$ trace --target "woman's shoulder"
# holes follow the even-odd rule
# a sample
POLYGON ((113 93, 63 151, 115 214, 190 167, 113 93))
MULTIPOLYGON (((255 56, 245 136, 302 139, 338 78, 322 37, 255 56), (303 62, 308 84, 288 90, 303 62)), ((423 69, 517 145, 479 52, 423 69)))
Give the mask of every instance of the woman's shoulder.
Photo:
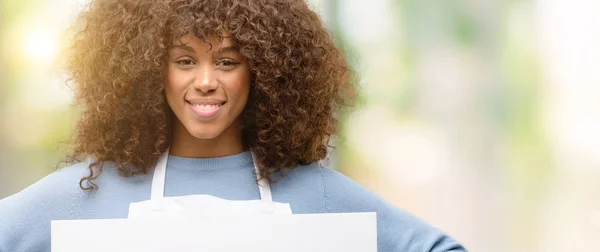
POLYGON ((19 192, 8 197, 0 200, 0 212, 9 210, 15 207, 35 206, 38 207, 46 201, 56 202, 61 201, 66 197, 69 198, 69 194, 76 192, 79 187, 79 180, 89 173, 86 163, 81 162, 55 171, 19 192))
POLYGON ((276 179, 276 185, 282 182, 287 186, 296 185, 304 188, 309 187, 318 187, 317 191, 319 191, 324 195, 326 203, 333 204, 335 206, 329 205, 328 207, 338 208, 340 210, 355 210, 352 212, 360 211, 363 207, 373 206, 384 202, 380 197, 360 184, 356 182, 338 170, 331 168, 328 162, 320 161, 304 165, 300 165, 287 175, 282 177, 282 179, 276 179))
POLYGON ((81 191, 79 187, 79 180, 88 173, 87 163, 78 163, 58 170, 48 175, 30 186, 15 194, 0 200, 0 251, 37 251, 40 249, 34 244, 29 244, 23 241, 36 241, 38 238, 44 241, 44 235, 48 234, 50 227, 50 221, 57 219, 72 219, 76 211, 78 195, 81 191), (29 237, 24 240, 23 237, 29 237))
POLYGON ((380 196, 342 173, 319 163, 314 163, 301 169, 298 177, 313 177, 313 181, 320 177, 325 204, 325 211, 331 213, 366 212, 376 212, 377 218, 379 251, 457 251, 466 251, 461 245, 441 231, 410 213, 388 202, 380 196))

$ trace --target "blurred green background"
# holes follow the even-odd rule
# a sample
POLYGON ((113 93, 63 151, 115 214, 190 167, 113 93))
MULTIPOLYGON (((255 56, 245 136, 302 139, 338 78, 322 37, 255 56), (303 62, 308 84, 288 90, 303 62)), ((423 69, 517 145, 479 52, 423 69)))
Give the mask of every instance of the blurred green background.
MULTIPOLYGON (((347 53, 350 62, 360 73, 361 101, 351 114, 344 115, 343 130, 335 142, 337 146, 332 165, 394 204, 411 212, 454 236, 473 251, 600 251, 600 59, 600 1, 587 0, 310 0, 311 4, 321 15, 347 53)), ((69 148, 67 141, 77 119, 77 112, 71 106, 72 92, 66 85, 66 76, 53 61, 68 42, 66 31, 79 11, 86 6, 87 0, 0 0, 0 198, 16 193, 54 170, 69 148)))

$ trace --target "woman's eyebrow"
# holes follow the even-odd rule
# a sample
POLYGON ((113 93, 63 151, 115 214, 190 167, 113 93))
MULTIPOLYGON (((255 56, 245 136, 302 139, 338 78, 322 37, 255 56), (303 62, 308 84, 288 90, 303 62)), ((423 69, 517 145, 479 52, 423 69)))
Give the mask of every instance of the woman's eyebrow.
POLYGON ((218 49, 213 52, 213 56, 218 56, 229 52, 238 53, 239 53, 239 48, 235 46, 227 46, 218 49))
POLYGON ((175 45, 171 48, 174 49, 180 49, 186 51, 190 53, 195 53, 195 50, 191 47, 187 45, 175 45))

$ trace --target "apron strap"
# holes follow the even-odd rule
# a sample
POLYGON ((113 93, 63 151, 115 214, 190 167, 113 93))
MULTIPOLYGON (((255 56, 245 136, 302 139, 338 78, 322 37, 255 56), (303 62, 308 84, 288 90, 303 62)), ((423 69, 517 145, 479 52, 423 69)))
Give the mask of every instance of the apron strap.
POLYGON ((164 195, 164 189, 166 173, 166 167, 169 151, 169 146, 166 151, 160 156, 155 167, 153 177, 151 189, 151 200, 156 200, 162 198, 164 195))
POLYGON ((256 157, 255 156, 253 152, 251 152, 253 164, 254 164, 255 171, 258 182, 259 189, 261 200, 272 202, 272 196, 269 183, 268 181, 260 176, 260 171, 257 165, 256 157))
MULTIPOLYGON (((156 200, 164 197, 164 191, 166 172, 167 161, 169 153, 169 147, 159 158, 155 167, 153 177, 151 188, 151 200, 156 200)), ((251 152, 252 159, 258 183, 261 200, 272 202, 272 195, 269 184, 267 180, 261 178, 254 153, 251 152)))

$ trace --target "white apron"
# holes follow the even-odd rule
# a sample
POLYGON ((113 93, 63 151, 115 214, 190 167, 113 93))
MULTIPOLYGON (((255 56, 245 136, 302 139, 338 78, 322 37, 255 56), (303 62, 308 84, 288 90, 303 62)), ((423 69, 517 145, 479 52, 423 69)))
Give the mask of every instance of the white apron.
MULTIPOLYGON (((261 214, 292 214, 291 208, 289 203, 285 203, 273 202, 269 184, 264 178, 257 181, 261 199, 259 200, 227 200, 209 195, 193 195, 174 197, 164 197, 165 178, 169 148, 159 158, 154 171, 151 189, 151 195, 150 200, 132 203, 130 204, 128 217, 129 219, 150 218, 161 218, 165 217, 174 218, 178 218, 220 216, 237 216, 261 214)), ((259 172, 254 154, 252 152, 252 158, 256 174, 259 180, 259 172)))
POLYGON ((377 252, 376 214, 370 213, 291 214, 290 204, 273 202, 269 186, 266 181, 260 179, 259 186, 261 200, 232 201, 206 195, 195 195, 176 197, 164 197, 165 172, 168 150, 160 157, 154 172, 150 200, 130 204, 129 219, 103 219, 52 221, 51 237, 52 252, 103 252, 107 251, 118 252, 206 251, 231 252, 235 251, 258 252, 303 252, 307 251, 316 252, 342 251, 347 252, 377 252), (104 242, 98 242, 98 237, 102 238, 104 242), (86 230, 84 235, 81 230, 86 230))

